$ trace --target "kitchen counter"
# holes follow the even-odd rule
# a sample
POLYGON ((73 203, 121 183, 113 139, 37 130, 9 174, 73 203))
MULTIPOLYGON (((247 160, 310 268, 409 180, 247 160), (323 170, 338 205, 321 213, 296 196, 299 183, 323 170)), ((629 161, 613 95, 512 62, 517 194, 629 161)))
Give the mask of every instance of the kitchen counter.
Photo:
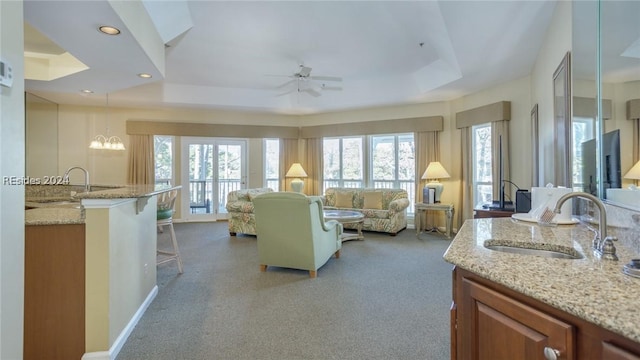
POLYGON ((53 186, 45 185, 39 185, 27 186, 25 198, 25 225, 81 224, 85 222, 85 210, 83 205, 89 200, 98 200, 144 198, 182 187, 163 184, 152 185, 91 185, 92 191, 83 193, 84 186, 64 185, 53 186))
POLYGON ((617 253, 620 260, 616 262, 601 260, 594 256, 591 245, 595 232, 585 224, 548 227, 506 218, 466 220, 444 255, 446 261, 480 276, 619 334, 636 342, 640 342, 640 327, 637 322, 640 311, 640 279, 622 274, 622 266, 640 255, 616 242, 617 253), (483 247, 486 240, 494 240, 503 244, 524 243, 524 247, 554 250, 565 248, 573 248, 582 255, 582 259, 561 259, 509 253, 491 250, 483 247))

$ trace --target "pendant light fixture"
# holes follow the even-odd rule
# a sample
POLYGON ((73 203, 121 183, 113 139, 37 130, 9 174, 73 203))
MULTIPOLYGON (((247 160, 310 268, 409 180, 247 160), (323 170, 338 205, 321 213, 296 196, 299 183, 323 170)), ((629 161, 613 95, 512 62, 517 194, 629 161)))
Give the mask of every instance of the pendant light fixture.
POLYGON ((106 135, 97 135, 90 144, 89 148, 93 149, 102 150, 115 150, 122 151, 126 149, 121 139, 117 136, 109 136, 109 96, 107 92, 106 97, 106 135))

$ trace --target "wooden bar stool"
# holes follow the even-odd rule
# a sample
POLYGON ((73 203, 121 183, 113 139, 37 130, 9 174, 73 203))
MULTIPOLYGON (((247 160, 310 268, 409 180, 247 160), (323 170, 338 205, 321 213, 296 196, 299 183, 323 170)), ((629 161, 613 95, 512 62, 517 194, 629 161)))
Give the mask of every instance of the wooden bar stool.
POLYGON ((157 214, 157 225, 160 232, 163 232, 164 226, 169 226, 171 243, 174 250, 163 250, 157 249, 157 265, 163 264, 174 260, 177 262, 179 274, 183 274, 183 264, 181 259, 178 245, 173 225, 173 215, 175 212, 175 203, 177 195, 177 190, 173 190, 158 195, 157 214))

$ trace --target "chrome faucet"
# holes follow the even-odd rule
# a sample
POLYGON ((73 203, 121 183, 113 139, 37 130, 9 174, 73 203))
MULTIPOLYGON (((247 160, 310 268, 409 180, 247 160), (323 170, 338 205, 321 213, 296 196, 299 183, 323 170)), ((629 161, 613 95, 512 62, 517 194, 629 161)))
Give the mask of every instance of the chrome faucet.
POLYGON ((77 169, 81 170, 84 172, 85 180, 85 185, 84 183, 85 188, 85 192, 89 192, 90 190, 89 174, 87 170, 79 166, 75 166, 68 169, 67 169, 63 177, 64 180, 67 184, 69 179, 69 174, 72 170, 77 169))
POLYGON ((592 245, 594 250, 600 255, 602 259, 617 261, 618 259, 613 241, 617 241, 617 238, 613 236, 607 236, 607 231, 606 210, 604 205, 600 199, 591 194, 582 192, 572 192, 564 195, 559 198, 556 204, 554 211, 557 214, 561 213, 561 207, 569 198, 580 197, 589 200, 597 206, 599 211, 599 230, 594 239, 592 245))

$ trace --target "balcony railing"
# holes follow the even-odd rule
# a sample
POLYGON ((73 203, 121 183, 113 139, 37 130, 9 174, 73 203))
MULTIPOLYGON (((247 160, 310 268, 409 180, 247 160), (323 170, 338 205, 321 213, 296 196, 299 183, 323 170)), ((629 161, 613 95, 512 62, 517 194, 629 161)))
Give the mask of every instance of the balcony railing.
POLYGON ((190 192, 190 209, 192 214, 206 214, 214 212, 212 207, 217 206, 217 213, 226 213, 226 209, 225 206, 229 192, 239 190, 242 184, 241 180, 237 179, 230 180, 218 180, 217 193, 217 204, 215 204, 211 201, 214 197, 213 190, 213 180, 190 180, 189 188, 190 192))

